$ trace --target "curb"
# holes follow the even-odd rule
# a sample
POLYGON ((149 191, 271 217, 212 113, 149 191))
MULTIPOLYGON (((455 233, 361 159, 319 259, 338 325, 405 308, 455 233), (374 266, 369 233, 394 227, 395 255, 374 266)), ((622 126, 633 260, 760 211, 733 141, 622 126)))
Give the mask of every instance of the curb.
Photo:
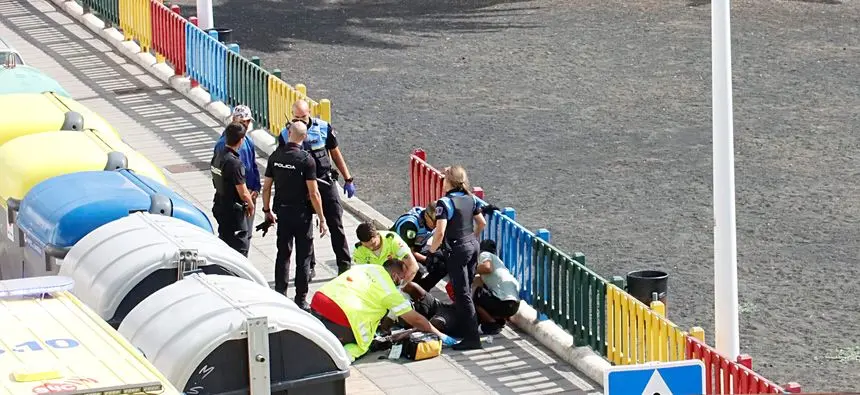
MULTIPOLYGON (((105 29, 104 22, 92 14, 83 14, 83 8, 74 1, 58 0, 51 0, 54 4, 115 47, 118 51, 167 84, 219 120, 226 123, 231 113, 229 106, 219 101, 212 101, 211 96, 201 87, 192 88, 189 78, 175 75, 173 69, 165 63, 158 63, 153 55, 140 52, 140 47, 132 41, 124 41, 123 34, 113 27, 105 29)), ((517 327, 532 336, 562 359, 603 387, 604 372, 611 367, 610 363, 587 347, 575 347, 572 336, 550 320, 540 320, 537 311, 522 301, 519 311, 511 320, 517 327)), ((394 225, 392 221, 358 198, 341 197, 345 209, 362 221, 372 222, 377 228, 388 229, 394 225)), ((262 128, 250 131, 249 135, 256 147, 269 156, 277 146, 275 137, 262 128)))

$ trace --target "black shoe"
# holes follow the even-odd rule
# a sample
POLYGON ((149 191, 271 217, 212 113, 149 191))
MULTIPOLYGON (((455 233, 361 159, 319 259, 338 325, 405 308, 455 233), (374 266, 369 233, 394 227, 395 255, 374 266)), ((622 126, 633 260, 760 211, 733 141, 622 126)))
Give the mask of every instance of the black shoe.
POLYGON ((316 276, 315 267, 311 267, 308 273, 309 281, 309 282, 314 280, 315 276, 316 276))
POLYGON ((486 335, 496 335, 500 333, 504 327, 504 324, 494 323, 484 323, 486 324, 481 324, 480 328, 482 333, 486 335))
POLYGON ((438 316, 433 316, 429 321, 433 327, 437 328, 438 330, 442 332, 446 332, 447 322, 447 321, 444 317, 440 316, 436 315, 438 316))
POLYGON ((299 308, 309 313, 311 312, 311 310, 309 304, 304 300, 295 299, 294 301, 299 308))
POLYGON ((458 343, 453 345, 451 348, 456 351, 461 351, 474 350, 483 349, 480 339, 476 340, 464 340, 458 343))
POLYGON ((350 266, 340 267, 338 269, 338 275, 343 274, 345 272, 350 269, 351 265, 350 266))

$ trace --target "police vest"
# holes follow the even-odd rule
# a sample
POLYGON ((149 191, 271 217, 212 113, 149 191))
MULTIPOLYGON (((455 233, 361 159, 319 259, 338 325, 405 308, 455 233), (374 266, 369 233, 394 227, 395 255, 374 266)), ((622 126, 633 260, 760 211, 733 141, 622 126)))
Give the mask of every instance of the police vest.
POLYGON ((424 245, 429 237, 432 235, 432 231, 429 230, 424 222, 425 207, 415 206, 406 213, 397 218, 391 230, 399 233, 401 226, 407 223, 413 224, 416 228, 415 234, 406 234, 407 242, 414 239, 412 247, 419 247, 424 245))
MULTIPOLYGON (((314 158, 316 163, 318 176, 323 177, 327 176, 331 168, 331 163, 328 152, 326 148, 326 143, 328 138, 329 124, 324 120, 317 118, 311 118, 311 124, 308 129, 306 138, 303 143, 303 149, 311 153, 314 158)), ((279 146, 286 145, 288 138, 289 123, 281 131, 278 140, 279 146)))
POLYGON ((446 228, 445 239, 450 241, 463 239, 469 236, 474 236, 474 231, 473 214, 476 203, 475 198, 471 195, 460 192, 450 192, 440 200, 451 214, 446 228))
POLYGON ((274 203, 276 207, 288 206, 303 207, 310 207, 310 201, 308 193, 306 181, 304 176, 307 160, 310 154, 300 149, 290 149, 286 147, 281 147, 272 155, 272 171, 275 188, 275 196, 274 203))
POLYGON ((234 155, 231 151, 225 148, 218 151, 213 157, 210 163, 210 172, 212 176, 213 185, 216 192, 216 200, 226 198, 227 194, 227 189, 224 184, 223 173, 223 168, 227 155, 234 155))
POLYGON ((328 152, 326 148, 326 143, 328 138, 329 124, 323 120, 316 118, 312 118, 310 127, 307 132, 307 136, 304 141, 303 148, 312 154, 316 162, 317 170, 319 175, 324 175, 330 171, 331 167, 331 163, 328 152))
POLYGON ((357 358, 367 352, 382 318, 387 314, 388 310, 381 301, 399 297, 403 301, 391 310, 396 314, 401 314, 411 309, 411 305, 402 296, 388 273, 381 265, 357 265, 345 273, 330 281, 318 290, 338 305, 346 316, 356 340, 357 347, 345 347, 353 358, 357 358))

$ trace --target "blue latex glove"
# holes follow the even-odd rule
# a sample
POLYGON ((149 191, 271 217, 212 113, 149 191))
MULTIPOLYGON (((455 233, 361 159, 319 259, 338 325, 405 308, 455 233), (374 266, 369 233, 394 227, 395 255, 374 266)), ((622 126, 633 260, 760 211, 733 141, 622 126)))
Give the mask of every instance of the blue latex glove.
POLYGON ((354 182, 344 183, 343 189, 348 198, 352 198, 355 194, 356 192, 356 188, 354 182))
POLYGON ((457 340, 449 336, 445 335, 443 335, 441 339, 444 347, 450 347, 456 344, 457 340))

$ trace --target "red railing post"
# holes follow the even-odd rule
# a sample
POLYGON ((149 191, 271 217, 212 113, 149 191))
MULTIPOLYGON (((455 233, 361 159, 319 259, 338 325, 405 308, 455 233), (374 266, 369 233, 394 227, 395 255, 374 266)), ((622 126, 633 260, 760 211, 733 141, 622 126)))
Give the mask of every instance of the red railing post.
POLYGON ((473 187, 472 190, 473 194, 479 198, 483 200, 484 198, 484 190, 480 187, 473 187))
POLYGON ((747 367, 747 368, 752 370, 752 357, 746 354, 742 354, 737 357, 737 362, 741 365, 747 367))
POLYGON ((801 393, 801 388, 800 384, 793 382, 791 382, 783 386, 783 388, 786 392, 793 393, 801 393))
POLYGON ((426 152, 422 149, 418 148, 420 149, 414 149, 412 153, 412 155, 413 155, 426 162, 426 152))
POLYGON ((172 62, 174 63, 175 74, 182 77, 186 71, 186 43, 185 24, 188 22, 181 16, 181 9, 179 5, 172 5, 170 8, 171 12, 170 19, 173 25, 170 30, 174 33, 173 41, 171 40, 174 54, 172 62))

